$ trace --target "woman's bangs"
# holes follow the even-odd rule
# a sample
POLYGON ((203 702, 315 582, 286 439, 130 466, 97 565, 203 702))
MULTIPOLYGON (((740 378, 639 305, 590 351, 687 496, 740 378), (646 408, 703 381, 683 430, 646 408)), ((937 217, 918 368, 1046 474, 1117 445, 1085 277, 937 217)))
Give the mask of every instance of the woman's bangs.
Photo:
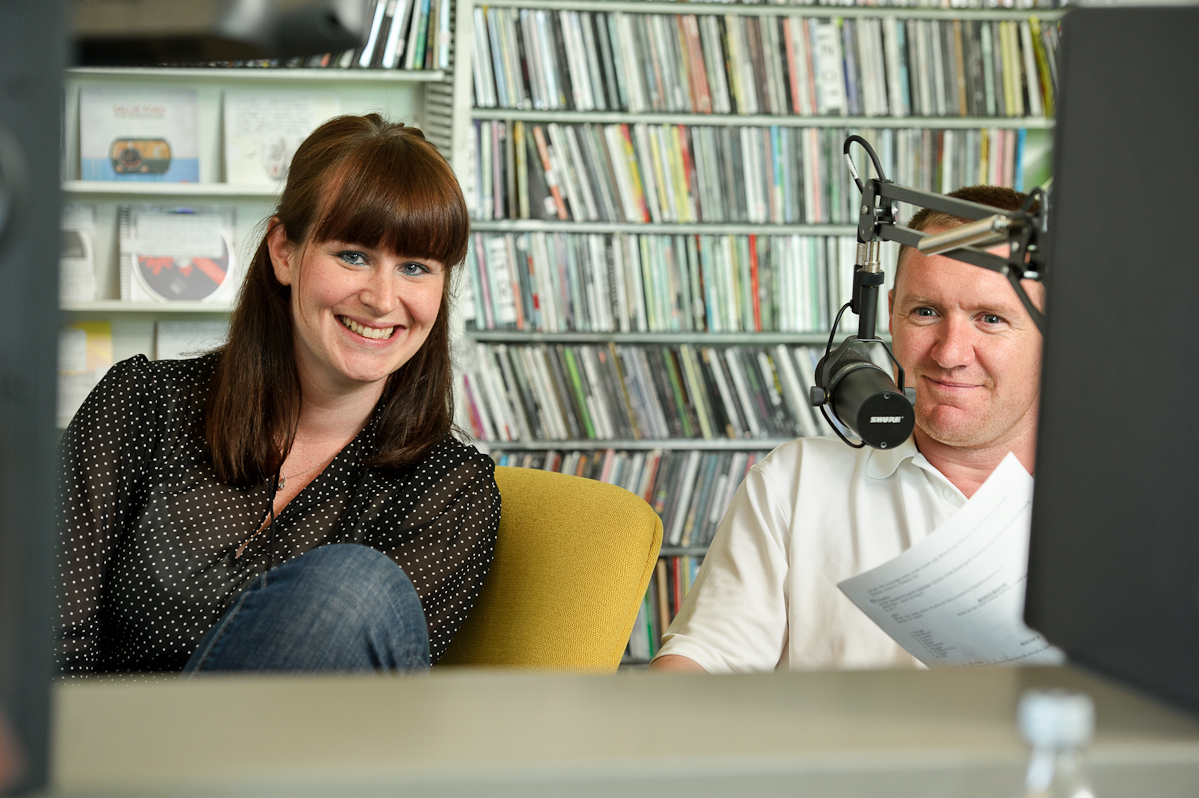
POLYGON ((454 266, 465 259, 469 234, 469 220, 464 201, 450 168, 436 156, 406 142, 391 139, 378 141, 343 162, 328 179, 330 197, 309 239, 316 241, 335 240, 367 247, 387 249, 398 255, 438 261, 446 266, 454 266))

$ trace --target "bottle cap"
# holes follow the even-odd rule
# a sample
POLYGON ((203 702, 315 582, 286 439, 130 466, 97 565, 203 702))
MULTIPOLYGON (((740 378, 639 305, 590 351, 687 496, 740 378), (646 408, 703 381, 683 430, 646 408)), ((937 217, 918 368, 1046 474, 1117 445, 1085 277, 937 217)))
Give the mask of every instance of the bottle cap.
POLYGON ((1094 730, 1094 704, 1087 694, 1060 689, 1047 690, 1028 690, 1021 697, 1018 709, 1018 725, 1023 738, 1031 745, 1037 747, 1081 747, 1091 740, 1094 730))

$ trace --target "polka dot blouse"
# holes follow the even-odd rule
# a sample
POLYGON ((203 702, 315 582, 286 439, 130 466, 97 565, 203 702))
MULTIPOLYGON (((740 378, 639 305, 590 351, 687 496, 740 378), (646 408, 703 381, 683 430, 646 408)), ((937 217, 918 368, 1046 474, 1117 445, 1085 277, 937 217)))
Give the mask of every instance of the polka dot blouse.
POLYGON ((216 479, 200 431, 215 355, 192 360, 150 362, 140 355, 113 366, 76 415, 62 440, 59 665, 63 674, 181 671, 202 637, 246 586, 272 567, 322 545, 341 542, 361 543, 386 553, 406 571, 420 596, 428 624, 432 662, 437 661, 473 606, 492 561, 500 508, 492 461, 475 449, 447 436, 422 461, 393 473, 360 464, 375 451, 376 418, 283 510, 266 533, 255 536, 272 500, 270 483, 239 489, 216 479), (235 553, 249 539, 240 558, 235 553))

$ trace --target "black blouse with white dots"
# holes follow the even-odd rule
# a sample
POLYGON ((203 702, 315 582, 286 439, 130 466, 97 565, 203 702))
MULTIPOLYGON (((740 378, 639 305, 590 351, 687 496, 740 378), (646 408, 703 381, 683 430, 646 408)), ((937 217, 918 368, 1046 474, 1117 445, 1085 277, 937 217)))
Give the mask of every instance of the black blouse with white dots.
POLYGON ((406 571, 421 600, 428 625, 431 659, 436 663, 474 604, 493 557, 500 507, 492 460, 448 435, 422 461, 395 472, 361 465, 375 450, 376 415, 313 482, 289 503, 266 531, 256 536, 273 496, 270 482, 242 489, 217 480, 202 437, 202 418, 217 354, 191 360, 150 362, 141 355, 115 365, 86 400, 64 434, 61 447, 60 518, 59 668, 63 674, 181 671, 202 638, 244 588, 270 568, 322 545, 347 541, 367 545, 388 555, 406 571), (249 540, 240 558, 236 550, 249 540))

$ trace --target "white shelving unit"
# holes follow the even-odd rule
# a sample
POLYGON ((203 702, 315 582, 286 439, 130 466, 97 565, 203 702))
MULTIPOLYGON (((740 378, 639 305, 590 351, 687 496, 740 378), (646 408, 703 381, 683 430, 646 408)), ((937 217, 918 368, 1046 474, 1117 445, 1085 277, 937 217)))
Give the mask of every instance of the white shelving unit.
POLYGON ((380 112, 391 118, 420 127, 452 159, 455 121, 446 98, 454 96, 453 49, 450 70, 419 71, 342 69, 197 68, 74 68, 67 71, 64 92, 63 201, 93 205, 96 210, 96 301, 65 303, 61 308, 65 321, 106 320, 112 323, 114 356, 117 361, 139 353, 154 356, 154 322, 166 318, 220 319, 228 316, 229 306, 197 302, 165 303, 128 303, 120 301, 117 213, 121 205, 145 203, 173 205, 226 205, 237 209, 233 245, 239 262, 244 265, 278 196, 275 186, 224 183, 222 143, 222 93, 227 89, 267 89, 275 87, 337 94, 342 113, 380 112), (83 86, 119 86, 123 85, 184 86, 197 89, 201 181, 197 183, 106 182, 79 180, 79 92, 83 86))

